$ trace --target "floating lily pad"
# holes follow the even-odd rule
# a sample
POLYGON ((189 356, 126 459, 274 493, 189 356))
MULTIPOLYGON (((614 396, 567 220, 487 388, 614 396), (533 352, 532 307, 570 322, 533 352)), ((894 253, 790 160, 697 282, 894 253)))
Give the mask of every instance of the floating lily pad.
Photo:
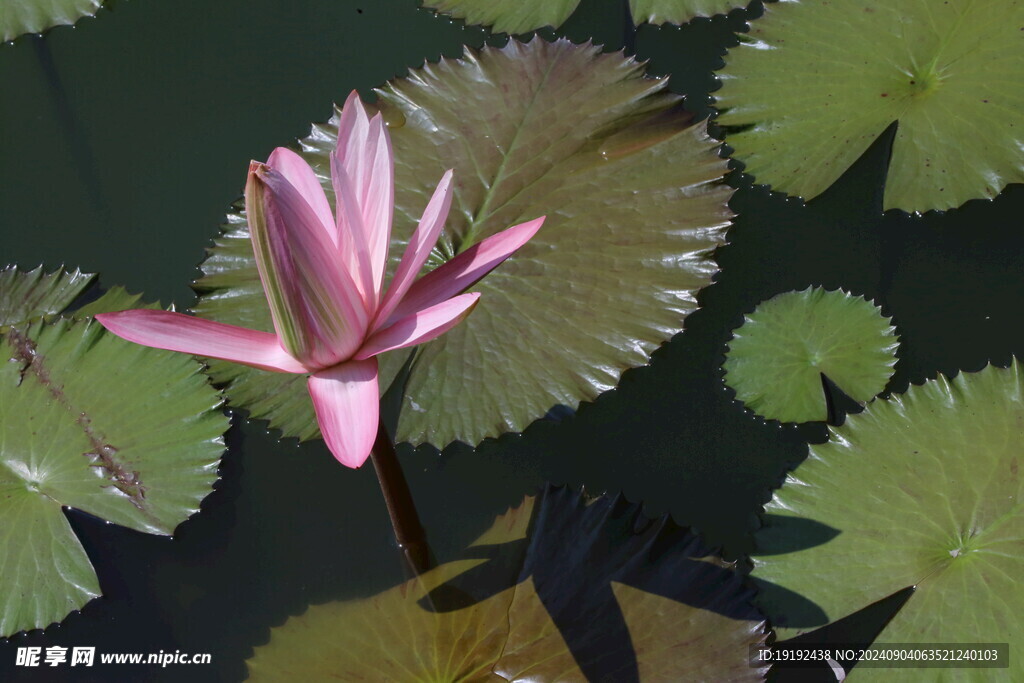
POLYGON ((103 293, 99 298, 80 307, 75 310, 73 316, 78 319, 84 319, 99 313, 106 313, 133 309, 148 308, 152 309, 161 308, 160 303, 146 302, 141 294, 131 293, 121 286, 115 286, 103 293))
MULTIPOLYGON (((429 268, 508 226, 547 214, 547 221, 533 240, 473 288, 483 296, 469 319, 421 349, 406 388, 398 439, 443 446, 456 439, 472 444, 507 431, 520 431, 555 405, 575 406, 616 385, 623 370, 646 363, 652 351, 681 329, 683 319, 696 308, 696 292, 708 283, 717 268, 710 252, 723 242, 730 215, 726 203, 733 190, 719 182, 726 168, 703 124, 690 125, 679 99, 665 90, 666 81, 644 78, 637 62, 566 41, 548 43, 538 39, 428 66, 379 90, 378 104, 390 125, 396 164, 396 221, 391 248, 392 270, 435 184, 448 167, 456 169, 453 209, 429 268)), ((273 329, 243 217, 233 210, 223 234, 201 268, 199 315, 256 329, 273 329)), ((290 435, 308 438, 318 433, 304 377, 271 374, 221 362, 210 363, 214 378, 227 384, 228 399, 290 435)), ((319 174, 329 195, 328 156, 336 136, 334 120, 302 141, 302 153, 319 174)), ((409 356, 402 351, 382 356, 382 389, 409 356)))
POLYGON ((827 189, 892 122, 898 121, 883 206, 919 212, 956 207, 973 198, 994 198, 1007 183, 1024 181, 1024 52, 1020 45, 1024 3, 1019 0, 948 1, 910 0, 823 3, 792 0, 765 6, 765 12, 726 59, 722 88, 716 95, 718 108, 725 110, 718 123, 738 131, 727 135, 727 142, 757 181, 809 200, 827 189))
MULTIPOLYGON (((911 585, 917 588, 877 639, 889 643, 1007 643, 1012 654, 1024 646, 1024 519, 1021 446, 1024 442, 1024 382, 1017 361, 1008 369, 994 367, 948 379, 941 377, 888 400, 877 400, 833 432, 828 443, 811 446, 811 455, 776 493, 766 510, 779 518, 799 518, 835 529, 839 533, 805 550, 774 552, 776 546, 800 545, 766 528, 759 533, 758 544, 766 554, 756 558, 755 578, 782 589, 765 590, 758 600, 783 636, 838 619, 911 585), (794 619, 788 590, 821 607, 820 621, 794 619)), ((991 680, 975 669, 947 669, 943 680, 991 680)), ((1024 661, 1011 655, 1006 680, 1024 679, 1024 661)), ((920 670, 896 668, 887 674, 895 680, 920 680, 920 670)))
POLYGON ((30 271, 25 271, 14 265, 0 270, 0 327, 12 325, 48 315, 61 313, 84 291, 95 278, 94 274, 83 273, 79 271, 69 272, 59 269, 51 273, 44 273, 42 265, 30 271))
MULTIPOLYGON (((467 23, 488 26, 492 31, 516 34, 535 30, 547 26, 557 27, 566 21, 579 5, 579 0, 425 0, 424 6, 466 21, 467 23)), ((698 16, 708 17, 747 5, 740 0, 630 0, 630 10, 635 24, 668 22, 682 24, 698 16)))
POLYGON ((734 333, 724 364, 726 381, 746 407, 763 417, 784 422, 825 421, 828 415, 822 380, 823 374, 853 400, 864 403, 883 391, 892 374, 896 359, 897 337, 889 319, 871 301, 842 292, 810 287, 802 291, 780 294, 760 304, 734 333))
POLYGON ((535 683, 598 680, 672 682, 687 680, 744 681, 762 680, 766 669, 749 666, 749 647, 764 642, 763 620, 749 605, 750 593, 732 567, 711 554, 697 537, 664 519, 650 520, 620 498, 603 498, 587 504, 567 489, 549 489, 502 516, 466 553, 466 558, 445 564, 417 579, 368 599, 315 606, 272 631, 270 643, 257 649, 248 663, 252 681, 336 680, 443 681, 531 681, 535 683))
MULTIPOLYGON (((110 335, 94 321, 60 319, 11 325, 0 336, 0 350, 7 361, 0 366, 0 536, 0 638, 24 629, 41 628, 61 619, 100 593, 96 574, 61 510, 63 506, 80 509, 103 519, 147 533, 167 534, 193 513, 212 488, 227 426, 218 395, 209 385, 198 363, 188 357, 135 345, 110 335)), ((69 301, 39 294, 28 286, 21 290, 27 300, 48 303, 28 312, 20 305, 18 316, 32 317, 61 310, 69 301)), ((42 276, 24 272, 14 279, 32 278, 39 288, 51 292, 79 274, 42 276)), ((11 318, 11 311, 0 311, 0 317, 11 318)))
POLYGON ((102 4, 102 0, 4 0, 0 7, 0 41, 8 41, 27 33, 40 33, 54 26, 75 24, 82 17, 94 15, 102 4))
POLYGON ((697 17, 708 17, 726 13, 733 9, 744 7, 749 3, 741 0, 630 0, 631 14, 636 25, 644 23, 659 24, 665 23, 684 24, 697 17))

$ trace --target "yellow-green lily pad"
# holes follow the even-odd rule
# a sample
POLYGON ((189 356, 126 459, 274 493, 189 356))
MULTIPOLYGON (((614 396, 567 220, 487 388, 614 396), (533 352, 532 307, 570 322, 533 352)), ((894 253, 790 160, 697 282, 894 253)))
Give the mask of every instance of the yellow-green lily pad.
MULTIPOLYGON (((805 520, 836 531, 809 547, 798 538, 786 538, 768 525, 759 532, 753 577, 766 586, 757 600, 784 638, 832 622, 912 585, 917 588, 877 638, 885 643, 1009 643, 1009 669, 944 669, 942 680, 1020 680, 1024 675, 1024 661, 1014 656, 1024 645, 1024 495, 1021 446, 1024 442, 1024 381, 1018 361, 1009 368, 990 367, 950 379, 940 377, 887 400, 877 400, 832 431, 828 443, 811 446, 811 456, 791 475, 766 508, 773 518, 805 520), (818 619, 800 618, 794 610, 794 594, 818 606, 818 619)), ((886 680, 921 680, 921 669, 888 670, 886 680)))
POLYGON ((93 16, 101 6, 103 0, 4 0, 0 5, 0 41, 9 41, 27 33, 40 33, 54 26, 75 24, 82 17, 93 16))
POLYGON ((866 0, 859 2, 818 2, 790 0, 765 5, 765 12, 741 38, 741 45, 728 53, 716 105, 724 112, 717 121, 727 129, 726 142, 756 181, 809 200, 827 189, 893 121, 898 122, 882 207, 917 212, 954 208, 973 198, 994 198, 1007 184, 1024 181, 1024 32, 1024 0, 866 0))
POLYGON ((889 319, 871 302, 838 290, 809 287, 803 291, 783 293, 761 303, 734 332, 724 364, 726 382, 748 409, 765 418, 788 422, 825 421, 829 415, 822 379, 823 374, 851 398, 860 403, 866 402, 884 390, 896 362, 897 337, 889 319))
POLYGON ((92 277, 77 273, 22 272, 11 269, 0 274, 0 319, 8 323, 0 335, 0 437, 0 637, 58 622, 101 592, 96 575, 61 508, 74 508, 139 531, 170 536, 176 526, 197 511, 200 502, 212 489, 228 423, 220 408, 221 400, 193 358, 128 343, 110 334, 92 320, 57 318, 92 277))

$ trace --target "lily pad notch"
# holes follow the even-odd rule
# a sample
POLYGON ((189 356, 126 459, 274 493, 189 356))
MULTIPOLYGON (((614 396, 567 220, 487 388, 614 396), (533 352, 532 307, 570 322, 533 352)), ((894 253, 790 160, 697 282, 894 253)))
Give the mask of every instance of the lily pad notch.
POLYGON ((763 16, 751 22, 749 34, 739 34, 740 46, 729 51, 724 68, 718 73, 723 85, 714 95, 728 144, 756 182, 810 200, 831 186, 894 121, 898 122, 888 170, 882 210, 899 209, 912 213, 956 208, 971 199, 994 199, 1007 184, 1024 182, 1024 51, 1020 46, 1024 4, 1021 0, 892 0, 885 2, 819 2, 790 0, 766 4, 763 16))
MULTIPOLYGON (((1020 444, 1024 442, 1024 373, 1018 360, 1007 368, 992 366, 911 386, 904 394, 878 400, 831 432, 828 442, 810 446, 810 455, 776 492, 765 510, 778 520, 810 521, 839 532, 802 550, 775 525, 758 531, 757 547, 773 552, 755 553, 752 579, 785 589, 761 591, 757 600, 784 638, 833 622, 912 585, 915 590, 878 637, 887 643, 1010 643, 1009 669, 945 669, 947 680, 990 680, 986 673, 1005 675, 1007 680, 1019 680, 1024 673, 1024 661, 1011 654, 1024 646, 1024 591, 1019 580, 1024 570, 1024 482, 1020 444), (793 594, 820 607, 820 618, 816 623, 793 620, 793 594)), ((917 669, 894 669, 887 675, 895 680, 921 680, 917 669)))
POLYGON ((841 291, 808 286, 805 290, 780 294, 759 304, 753 312, 747 315, 729 343, 724 364, 725 381, 745 407, 761 417, 786 422, 826 421, 830 416, 831 400, 829 383, 833 383, 846 396, 862 405, 883 391, 894 370, 899 339, 890 321, 872 301, 841 291))

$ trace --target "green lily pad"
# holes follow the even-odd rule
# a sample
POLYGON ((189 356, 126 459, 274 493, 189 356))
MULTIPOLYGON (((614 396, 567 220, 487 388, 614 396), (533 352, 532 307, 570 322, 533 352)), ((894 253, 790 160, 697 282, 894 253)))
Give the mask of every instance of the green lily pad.
POLYGON ((93 16, 102 4, 102 0, 5 0, 0 6, 0 41, 9 41, 27 33, 40 33, 52 27, 62 25, 72 25, 84 16, 93 16))
MULTIPOLYGON (((726 203, 732 190, 720 182, 726 167, 703 123, 692 125, 664 80, 644 79, 640 65, 617 54, 601 54, 598 48, 536 39, 428 66, 379 90, 378 104, 390 125, 396 164, 396 219, 391 248, 392 270, 435 184, 447 168, 455 168, 454 206, 429 268, 506 227, 547 214, 547 221, 532 241, 472 289, 482 293, 480 303, 465 322, 420 349, 407 385, 397 438, 443 446, 456 439, 472 444, 507 431, 520 431, 557 404, 573 407, 616 385, 623 370, 646 363, 652 351, 681 329, 683 319, 696 308, 696 291, 708 284, 717 267, 710 252, 723 242, 730 215, 726 203)), ((273 330, 243 217, 235 210, 202 268, 198 315, 267 331, 273 330)), ((318 433, 304 377, 273 374, 212 361, 213 377, 225 385, 230 401, 292 436, 308 438, 318 433)), ((329 194, 328 159, 336 134, 334 119, 301 141, 302 154, 317 171, 329 194)), ((382 356, 382 389, 396 375, 409 353, 402 350, 382 356)))
POLYGON ((631 14, 636 25, 644 23, 659 24, 665 23, 680 24, 686 23, 697 17, 709 17, 719 14, 727 13, 733 9, 744 7, 749 3, 741 0, 630 0, 631 14))
MULTIPOLYGON (((580 0, 425 0, 424 6, 463 20, 470 24, 488 26, 493 32, 517 34, 528 32, 547 26, 557 27, 566 21, 579 5, 580 0)), ((668 22, 682 24, 696 17, 708 17, 747 5, 740 0, 630 0, 630 10, 635 24, 668 22)))
MULTIPOLYGON (((1007 643, 1012 654, 1024 647, 1024 590, 1019 579, 1024 573, 1024 487, 1021 475, 1021 446, 1024 442, 1024 380, 1016 360, 1010 369, 991 367, 951 379, 941 377, 891 399, 876 401, 833 431, 829 443, 811 446, 811 454, 768 504, 767 511, 778 517, 807 519, 839 532, 811 547, 793 552, 793 539, 779 538, 770 525, 759 532, 758 545, 765 554, 756 558, 755 578, 769 585, 757 600, 784 636, 831 622, 911 585, 917 589, 877 639, 889 643, 1007 643), (820 607, 820 619, 793 619, 792 600, 772 586, 792 591, 820 607)), ((944 680, 988 680, 985 669, 946 669, 944 680)), ((1011 655, 1006 681, 1024 679, 1024 661, 1011 655)), ((920 670, 896 669, 887 673, 895 680, 920 680, 920 670)))
POLYGON ((315 606, 272 631, 269 644, 257 648, 248 663, 251 681, 333 680, 444 681, 497 681, 568 682, 604 679, 676 682, 684 680, 762 681, 765 668, 750 666, 749 647, 764 643, 764 622, 749 603, 751 593, 730 566, 715 556, 694 535, 665 519, 649 520, 618 496, 585 503, 567 488, 548 489, 502 516, 467 550, 465 558, 450 562, 411 581, 369 599, 315 606))
POLYGON ((912 212, 954 208, 973 198, 994 198, 1007 183, 1024 181, 1024 52, 1020 47, 1024 3, 1020 0, 949 1, 911 0, 824 3, 792 0, 766 6, 764 17, 757 19, 739 47, 731 51, 720 74, 724 85, 716 95, 722 125, 739 131, 727 135, 727 142, 757 181, 809 200, 827 189, 892 122, 898 121, 884 197, 884 209, 897 208, 912 212))
POLYGON ((115 286, 103 293, 99 298, 76 309, 72 315, 77 319, 84 319, 99 313, 104 313, 143 308, 156 309, 161 308, 160 303, 146 302, 141 294, 134 294, 129 292, 121 286, 115 286))
POLYGON ((871 399, 883 390, 892 374, 896 360, 897 336, 890 322, 872 302, 843 292, 810 287, 802 291, 780 294, 760 304, 734 333, 724 364, 726 382, 748 409, 765 418, 788 422, 824 421, 829 416, 821 376, 825 376, 851 398, 862 403, 871 399))
POLYGON ((0 328, 49 315, 59 314, 67 308, 89 285, 95 278, 94 274, 83 273, 78 270, 69 273, 61 269, 46 274, 41 266, 27 272, 15 266, 10 266, 0 270, 0 328))
MULTIPOLYGON (((7 361, 0 366, 0 536, 0 637, 57 622, 100 593, 96 574, 62 511, 62 507, 77 508, 106 520, 144 532, 169 535, 177 525, 198 510, 199 502, 211 491, 228 423, 219 408, 221 398, 209 385, 198 363, 188 357, 135 345, 108 334, 94 321, 61 319, 9 326, 0 337, 0 350, 7 361)), ((55 292, 54 283, 73 275, 38 277, 29 272, 16 279, 33 277, 40 288, 55 292)), ((49 302, 45 312, 64 307, 55 299, 27 291, 26 299, 49 302)))

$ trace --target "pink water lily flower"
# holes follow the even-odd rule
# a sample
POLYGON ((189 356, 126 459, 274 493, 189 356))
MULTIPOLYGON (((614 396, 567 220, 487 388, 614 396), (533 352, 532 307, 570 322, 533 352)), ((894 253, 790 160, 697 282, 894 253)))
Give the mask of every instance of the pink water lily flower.
POLYGON ((168 311, 136 310, 96 315, 103 326, 118 336, 143 345, 236 362, 271 371, 310 374, 308 386, 321 432, 331 452, 344 466, 359 467, 367 460, 378 431, 379 406, 377 354, 432 340, 460 322, 477 303, 479 293, 462 293, 525 244, 541 226, 543 217, 507 229, 475 244, 419 279, 415 279, 440 234, 452 201, 452 170, 445 173, 427 205, 387 289, 383 288, 393 213, 393 160, 388 132, 379 113, 370 119, 356 92, 351 93, 340 117, 337 147, 331 158, 331 174, 337 208, 334 215, 315 172, 297 153, 278 147, 265 163, 251 162, 245 193, 246 208, 256 261, 276 333, 271 334, 168 311))

